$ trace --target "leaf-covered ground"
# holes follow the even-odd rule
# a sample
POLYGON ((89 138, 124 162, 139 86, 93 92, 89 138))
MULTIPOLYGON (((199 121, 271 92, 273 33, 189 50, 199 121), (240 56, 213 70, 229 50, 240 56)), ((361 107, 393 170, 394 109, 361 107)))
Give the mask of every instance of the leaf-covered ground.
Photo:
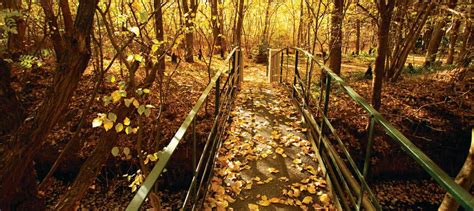
POLYGON ((334 208, 331 198, 331 194, 323 171, 318 165, 317 157, 305 135, 306 130, 302 125, 296 108, 289 97, 289 93, 278 85, 265 82, 265 73, 262 68, 248 67, 246 71, 245 81, 240 92, 237 97, 234 109, 231 114, 233 120, 227 132, 227 136, 218 152, 218 158, 205 203, 205 209, 211 210, 213 208, 220 210, 232 209, 237 210, 268 210, 283 209, 287 210, 296 209, 311 210, 321 208, 334 208))

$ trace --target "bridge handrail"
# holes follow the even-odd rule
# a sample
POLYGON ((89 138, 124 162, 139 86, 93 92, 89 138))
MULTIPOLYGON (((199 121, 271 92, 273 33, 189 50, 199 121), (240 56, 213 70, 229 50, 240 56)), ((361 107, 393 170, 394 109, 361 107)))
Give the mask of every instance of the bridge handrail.
MULTIPOLYGON (((170 158, 183 138, 186 132, 195 120, 197 114, 210 94, 212 89, 216 86, 216 109, 219 107, 218 102, 219 94, 218 90, 220 89, 219 84, 220 78, 222 74, 226 73, 227 69, 226 68, 222 68, 215 74, 195 104, 192 109, 188 114, 178 130, 167 146, 161 151, 160 150, 159 159, 134 196, 132 200, 127 207, 126 210, 138 210, 141 206, 145 200, 152 189, 154 185, 166 166, 170 158)), ((239 51, 240 47, 235 47, 228 55, 224 62, 226 65, 233 58, 235 54, 239 51)), ((231 74, 236 74, 236 72, 231 72, 231 74)))
MULTIPOLYGON (((474 210, 474 197, 453 180, 450 176, 437 165, 421 150, 417 147, 405 136, 388 121, 363 98, 340 77, 336 74, 328 67, 323 64, 310 53, 304 49, 291 47, 281 49, 293 49, 302 53, 307 57, 314 61, 329 77, 326 78, 327 82, 326 86, 329 87, 332 79, 357 103, 363 107, 368 112, 370 117, 373 120, 370 127, 374 127, 372 124, 378 123, 389 136, 400 145, 405 152, 413 159, 442 187, 453 196, 460 205, 469 210, 474 210)), ((325 102, 330 99, 325 98, 325 102)))

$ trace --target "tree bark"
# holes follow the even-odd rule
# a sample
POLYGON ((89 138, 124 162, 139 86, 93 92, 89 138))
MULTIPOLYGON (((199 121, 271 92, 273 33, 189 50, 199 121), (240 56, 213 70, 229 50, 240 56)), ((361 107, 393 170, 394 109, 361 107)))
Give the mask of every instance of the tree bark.
POLYGON ((421 31, 431 13, 426 11, 433 11, 437 4, 427 2, 422 5, 414 22, 408 34, 405 39, 401 45, 393 54, 392 60, 390 64, 388 78, 392 81, 397 81, 401 74, 410 51, 412 50, 416 42, 417 37, 420 35, 421 31))
POLYGON ((375 67, 373 80, 372 84, 373 88, 371 102, 373 107, 377 110, 379 110, 381 106, 381 101, 382 85, 384 76, 385 66, 385 62, 388 50, 389 40, 389 36, 391 21, 392 14, 394 9, 394 1, 389 1, 386 4, 385 1, 375 0, 379 11, 380 16, 378 22, 379 22, 378 31, 378 47, 377 54, 375 62, 375 67))
MULTIPOLYGON (((99 142, 91 156, 90 156, 82 166, 75 180, 68 191, 64 195, 56 206, 54 210, 74 210, 77 206, 79 201, 83 198, 87 191, 89 187, 94 181, 102 168, 103 165, 109 156, 112 149, 115 145, 119 134, 113 129, 110 130, 102 135, 99 142)), ((117 114, 117 122, 123 122, 124 118, 130 115, 133 105, 128 108, 122 104, 112 111, 113 113, 117 114)))
MULTIPOLYGON (((21 53, 23 50, 25 40, 26 24, 24 20, 21 15, 19 17, 15 17, 14 19, 16 24, 16 29, 17 33, 8 33, 8 38, 7 42, 8 52, 13 55, 21 53)), ((21 13, 21 5, 22 1, 20 0, 7 0, 3 1, 4 5, 3 6, 7 9, 11 11, 16 11, 21 13)))
POLYGON ((356 55, 359 55, 360 53, 360 35, 361 23, 360 19, 357 19, 356 24, 356 51, 356 55))
POLYGON ((241 37, 243 24, 244 12, 244 0, 239 0, 238 7, 238 16, 237 23, 235 31, 236 31, 236 35, 234 41, 235 46, 241 46, 241 37))
POLYGON ((341 51, 342 43, 342 30, 343 12, 344 0, 334 0, 334 7, 332 12, 331 21, 331 37, 329 45, 330 46, 329 61, 329 68, 335 73, 339 75, 341 70, 342 50, 341 51))
MULTIPOLYGON (((445 31, 444 27, 446 26, 446 20, 443 16, 436 24, 433 31, 432 37, 428 45, 427 52, 425 58, 425 66, 429 66, 433 64, 436 60, 438 51, 443 37, 445 35, 445 31)), ((457 3, 457 0, 450 0, 448 6, 449 9, 454 9, 457 3)))
POLYGON ((186 31, 185 38, 185 61, 191 63, 195 62, 194 61, 193 57, 194 49, 194 19, 196 14, 198 3, 196 0, 191 0, 189 6, 188 4, 188 0, 183 0, 182 2, 183 10, 184 14, 188 14, 184 17, 185 21, 185 25, 187 29, 186 31))
MULTIPOLYGON (((60 57, 51 89, 35 115, 32 119, 23 123, 15 134, 9 139, 4 142, 0 143, 0 205, 2 209, 15 209, 13 202, 15 197, 13 193, 21 193, 30 190, 22 188, 23 181, 34 180, 34 176, 31 168, 34 155, 37 153, 48 134, 62 116, 63 112, 67 107, 70 101, 82 75, 88 64, 90 57, 90 33, 92 29, 93 17, 98 1, 84 0, 80 0, 78 8, 73 33, 64 40, 68 47, 64 49, 64 54, 60 57)), ((32 188, 36 189, 36 184, 32 188)))
POLYGON ((304 42, 303 33, 304 14, 304 0, 301 0, 300 3, 300 12, 298 28, 297 37, 297 46, 302 47, 303 47, 304 42))
POLYGON ((0 115, 3 118, 0 118, 0 138, 9 134, 20 126, 24 118, 24 111, 18 99, 14 90, 11 86, 10 82, 11 73, 9 64, 0 57, 0 115))
MULTIPOLYGON (((471 144, 468 155, 460 171, 456 177, 455 182, 468 191, 470 190, 473 184, 474 180, 474 129, 473 129, 471 134, 471 144)), ((453 197, 448 193, 446 193, 442 202, 438 210, 441 211, 454 211, 458 210, 459 206, 459 205, 453 197)))
POLYGON ((458 66, 468 66, 471 61, 473 56, 472 53, 474 50, 474 29, 472 21, 471 21, 474 17, 474 0, 471 0, 468 8, 469 12, 469 17, 467 22, 466 20, 466 23, 462 37, 462 44, 458 58, 456 62, 458 66))
POLYGON ((211 23, 213 35, 217 49, 216 53, 219 53, 223 58, 224 56, 224 51, 222 39, 222 25, 220 21, 222 19, 219 14, 218 9, 218 0, 211 0, 211 23))
POLYGON ((459 19, 455 18, 453 21, 453 25, 452 25, 449 43, 449 47, 447 59, 446 63, 449 64, 453 64, 455 51, 455 48, 459 32, 460 24, 461 23, 459 19))

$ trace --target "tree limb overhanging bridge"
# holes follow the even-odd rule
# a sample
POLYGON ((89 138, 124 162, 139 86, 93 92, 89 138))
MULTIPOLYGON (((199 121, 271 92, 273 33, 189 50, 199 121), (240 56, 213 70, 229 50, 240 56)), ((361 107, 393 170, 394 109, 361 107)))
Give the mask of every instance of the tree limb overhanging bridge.
POLYGON ((191 133, 193 148, 193 160, 194 174, 181 209, 186 210, 224 209, 233 208, 237 210, 247 209, 254 210, 270 208, 291 209, 316 209, 321 208, 343 210, 381 210, 379 203, 366 180, 369 169, 376 127, 384 132, 396 143, 439 185, 453 196, 459 204, 467 210, 474 210, 474 198, 391 124, 364 99, 331 70, 318 61, 311 53, 299 48, 270 49, 266 80, 258 81, 260 71, 252 71, 258 76, 243 82, 243 60, 241 48, 235 47, 224 62, 227 66, 216 73, 168 145, 159 154, 159 159, 128 206, 126 210, 138 210, 154 188, 154 184, 162 173, 171 157, 186 133, 191 133), (336 88, 346 94, 363 109, 370 120, 367 132, 367 143, 362 168, 358 167, 328 117, 331 90, 336 88), (199 159, 197 153, 196 122, 198 113, 202 108, 206 100, 214 102, 213 124, 199 159), (311 81, 316 69, 321 72, 319 84, 311 81), (301 69, 302 64, 307 66, 301 69))

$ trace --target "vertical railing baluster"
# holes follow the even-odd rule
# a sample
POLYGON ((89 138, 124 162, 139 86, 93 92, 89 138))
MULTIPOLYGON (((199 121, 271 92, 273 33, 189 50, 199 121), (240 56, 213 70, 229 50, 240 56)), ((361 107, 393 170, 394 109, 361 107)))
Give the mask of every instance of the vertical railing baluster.
MULTIPOLYGON (((321 123, 320 132, 318 140, 318 148, 321 154, 322 150, 322 144, 321 146, 322 139, 324 132, 325 118, 329 117, 328 116, 328 107, 330 95, 330 88, 331 78, 329 74, 327 74, 326 77, 326 83, 324 101, 323 113, 321 116, 321 123)), ((324 74, 324 70, 323 68, 323 72, 324 74)))
POLYGON ((308 61, 310 64, 306 67, 309 67, 309 70, 307 76, 307 86, 305 98, 306 105, 309 107, 309 103, 311 90, 311 83, 312 67, 312 58, 308 56, 308 61))
MULTIPOLYGON (((368 133, 368 141, 366 150, 366 154, 364 162, 363 170, 362 175, 362 181, 363 179, 364 181, 367 176, 368 171, 370 163, 371 153, 373 145, 374 139, 375 119, 373 115, 371 115, 370 118, 370 123, 368 133)), ((358 197, 358 205, 357 209, 360 210, 365 190, 365 184, 364 186, 361 180, 361 188, 358 197)))
POLYGON ((217 117, 219 112, 220 90, 220 81, 221 77, 219 76, 216 81, 216 85, 215 100, 215 116, 217 117))
POLYGON ((295 61, 295 66, 294 77, 292 91, 292 96, 295 97, 296 95, 296 80, 298 69, 298 64, 299 52, 300 51, 296 50, 295 61))
POLYGON ((284 54, 283 50, 281 53, 280 62, 280 83, 282 83, 282 79, 283 67, 284 54))
POLYGON ((328 73, 326 76, 326 90, 325 95, 324 108, 323 112, 326 117, 328 117, 328 106, 330 95, 330 91, 331 77, 328 73))
POLYGON ((238 73, 237 71, 238 75, 238 79, 237 83, 238 82, 237 86, 240 90, 241 83, 243 80, 243 71, 241 62, 242 64, 242 52, 240 47, 236 52, 237 54, 237 61, 238 59, 237 67, 238 73))
POLYGON ((287 46, 286 51, 286 56, 287 64, 286 73, 285 82, 288 82, 289 66, 289 49, 287 46))
POLYGON ((192 124, 193 141, 193 161, 192 159, 193 165, 194 174, 193 176, 197 175, 196 174, 196 165, 197 161, 196 156, 197 158, 196 149, 197 151, 196 134, 196 120, 194 117, 192 124))

